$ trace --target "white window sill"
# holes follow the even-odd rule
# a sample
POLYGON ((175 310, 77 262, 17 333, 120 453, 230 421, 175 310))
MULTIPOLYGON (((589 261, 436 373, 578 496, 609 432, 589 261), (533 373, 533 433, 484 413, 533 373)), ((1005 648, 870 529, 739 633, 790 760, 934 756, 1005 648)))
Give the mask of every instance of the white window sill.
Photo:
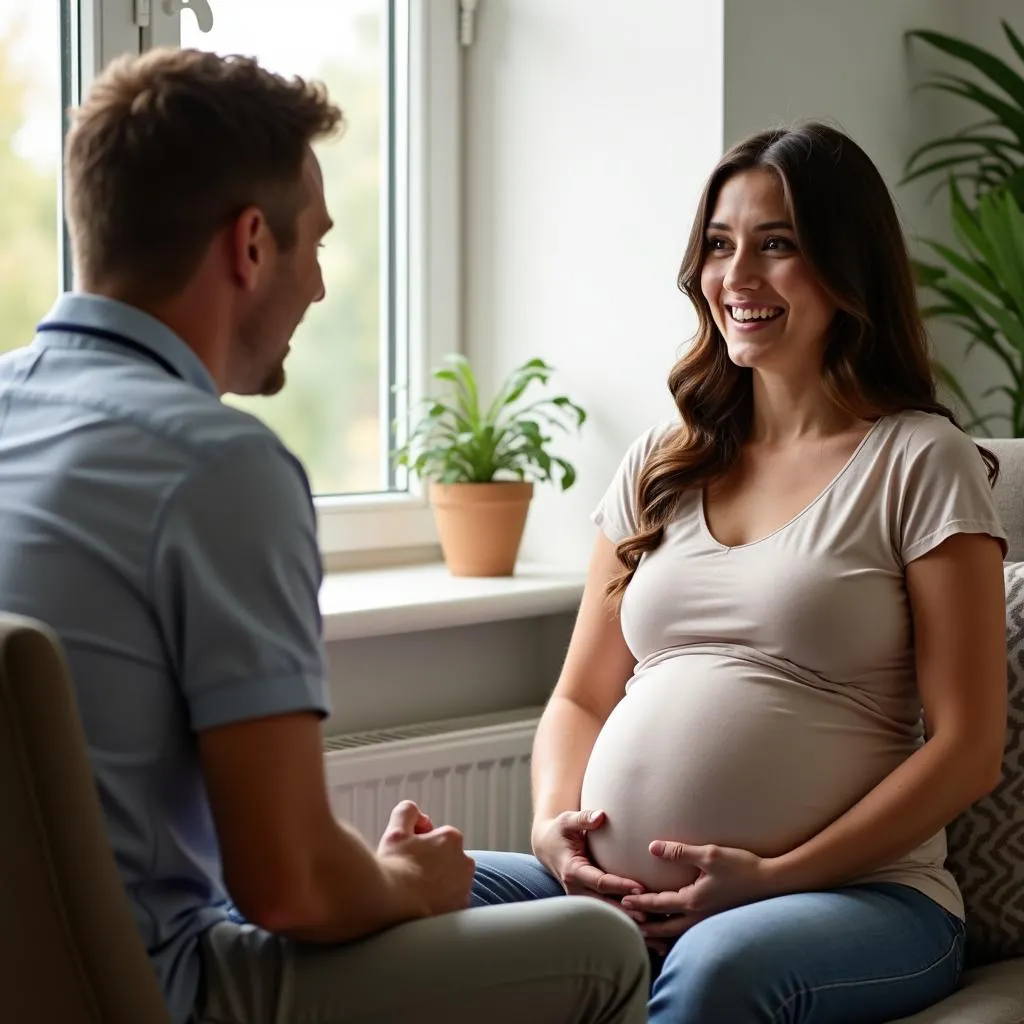
POLYGON ((487 578, 453 578, 442 563, 370 570, 330 573, 325 576, 320 595, 324 637, 327 642, 451 627, 576 611, 582 595, 586 573, 540 566, 519 565, 515 577, 487 578))

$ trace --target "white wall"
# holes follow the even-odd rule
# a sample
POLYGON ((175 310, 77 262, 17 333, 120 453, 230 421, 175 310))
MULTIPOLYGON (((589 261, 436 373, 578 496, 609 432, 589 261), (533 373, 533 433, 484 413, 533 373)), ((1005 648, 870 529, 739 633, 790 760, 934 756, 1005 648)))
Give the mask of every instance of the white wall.
POLYGON ((323 728, 327 735, 477 714, 545 703, 558 676, 575 615, 558 614, 535 618, 336 642, 328 645, 333 713, 323 728))
POLYGON ((558 366, 557 383, 592 414, 582 438, 560 446, 581 472, 576 488, 562 496, 551 486, 538 489, 524 541, 523 557, 582 565, 595 535, 587 519, 631 439, 673 411, 665 385, 666 373, 693 329, 691 310, 674 283, 702 177, 720 154, 722 131, 722 0, 484 0, 477 16, 478 37, 467 56, 464 81, 466 96, 464 324, 466 351, 489 386, 518 362, 538 354, 558 366))
MULTIPOLYGON (((906 30, 924 28, 957 36, 1013 59, 998 22, 1009 19, 1019 33, 1024 32, 1024 5, 1014 0, 726 0, 724 39, 724 137, 727 145, 754 131, 779 122, 814 117, 838 122, 871 155, 894 192, 908 235, 949 239, 948 208, 943 194, 930 203, 925 200, 935 181, 898 186, 906 159, 917 145, 962 124, 981 119, 980 112, 954 98, 927 91, 912 94, 913 87, 939 68, 963 73, 965 69, 919 41, 905 42, 906 30)), ((983 351, 963 362, 964 339, 949 327, 931 325, 937 354, 956 371, 974 400, 990 384, 999 380, 999 366, 983 351)))

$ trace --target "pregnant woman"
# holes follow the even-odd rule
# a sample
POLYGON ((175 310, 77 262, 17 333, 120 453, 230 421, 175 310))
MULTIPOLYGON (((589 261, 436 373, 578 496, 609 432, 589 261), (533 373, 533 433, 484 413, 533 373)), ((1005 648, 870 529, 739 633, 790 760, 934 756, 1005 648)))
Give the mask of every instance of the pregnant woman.
POLYGON ((887 188, 864 151, 834 128, 813 124, 755 135, 726 154, 705 189, 678 281, 699 315, 697 337, 668 380, 680 416, 636 440, 593 517, 600 529, 570 650, 534 743, 534 856, 478 852, 475 905, 571 894, 603 898, 637 921, 653 952, 650 1021, 661 1024, 879 1024, 923 1010, 956 988, 964 950, 963 904, 945 864, 945 825, 997 783, 1004 741, 1006 685, 1001 529, 989 491, 997 462, 960 430, 936 394, 904 240, 887 188))

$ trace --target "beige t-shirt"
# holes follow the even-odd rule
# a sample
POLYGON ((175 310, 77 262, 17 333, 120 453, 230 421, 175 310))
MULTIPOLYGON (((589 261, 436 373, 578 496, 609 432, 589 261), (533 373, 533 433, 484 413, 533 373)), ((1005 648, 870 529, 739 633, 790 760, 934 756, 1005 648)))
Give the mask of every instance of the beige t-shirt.
MULTIPOLYGON (((653 839, 718 843, 772 855, 794 848, 846 811, 916 750, 923 740, 904 567, 955 533, 984 533, 1004 539, 979 451, 970 439, 940 416, 910 411, 878 420, 830 485, 791 521, 758 542, 726 548, 707 529, 699 490, 684 495, 659 549, 643 558, 620 607, 623 634, 638 663, 624 695, 598 736, 583 782, 582 807, 605 809, 609 824, 591 835, 591 854, 605 868, 662 890, 686 883, 676 868, 653 859, 646 846, 653 839)), ((856 881, 894 881, 914 886, 962 918, 963 906, 954 878, 943 868, 946 852, 944 831, 896 863, 856 881)), ((636 531, 635 487, 641 465, 671 424, 645 433, 630 449, 593 518, 616 543, 636 531)))

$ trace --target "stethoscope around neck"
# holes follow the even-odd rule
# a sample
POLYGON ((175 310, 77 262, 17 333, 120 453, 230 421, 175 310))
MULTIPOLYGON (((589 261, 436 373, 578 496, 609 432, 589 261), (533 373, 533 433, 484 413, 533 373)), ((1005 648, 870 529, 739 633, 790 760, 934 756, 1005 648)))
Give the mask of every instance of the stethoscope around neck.
POLYGON ((172 376, 180 379, 184 379, 182 374, 168 359, 132 338, 118 332, 93 326, 56 321, 46 321, 37 326, 37 333, 56 332, 75 334, 107 341, 123 347, 156 363, 172 376))

